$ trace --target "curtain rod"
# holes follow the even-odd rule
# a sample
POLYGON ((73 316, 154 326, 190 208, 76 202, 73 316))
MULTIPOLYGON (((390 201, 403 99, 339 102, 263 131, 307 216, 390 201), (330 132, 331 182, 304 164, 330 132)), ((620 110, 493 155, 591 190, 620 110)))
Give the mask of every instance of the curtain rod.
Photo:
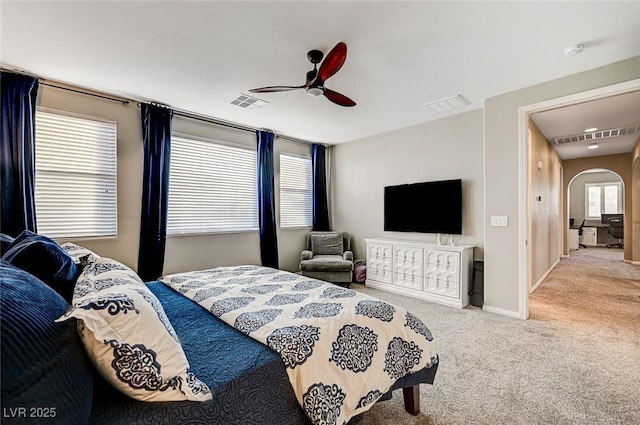
POLYGON ((26 76, 37 79, 40 85, 46 86, 63 90, 81 94, 99 98, 116 102, 126 105, 130 103, 130 100, 122 97, 107 96, 103 94, 99 94, 94 92, 90 92, 86 90, 81 90, 55 84, 50 83, 45 79, 31 73, 25 70, 19 69, 13 69, 2 67, 1 66, 0 70, 3 71, 26 76))
MULTIPOLYGON (((22 70, 12 70, 6 69, 7 71, 17 73, 25 74, 38 79, 41 85, 99 98, 120 103, 126 105, 133 101, 137 102, 139 107, 142 101, 133 99, 129 99, 122 97, 108 96, 95 93, 85 90, 75 89, 50 83, 46 79, 40 78, 22 70)), ((212 117, 183 110, 171 108, 170 106, 165 106, 172 109, 175 115, 181 116, 187 118, 198 120, 225 127, 232 128, 253 133, 258 129, 253 127, 212 117)), ((281 135, 275 134, 277 138, 288 140, 297 143, 305 145, 309 145, 313 144, 312 142, 281 135)))
MULTIPOLYGON (((212 117, 178 109, 173 109, 174 114, 185 118, 197 120, 217 125, 236 129, 253 133, 258 130, 265 130, 249 126, 212 117)), ((312 142, 275 134, 277 138, 283 139, 305 145, 311 145, 312 142)))
POLYGON ((90 92, 57 85, 49 83, 43 80, 39 80, 40 84, 46 86, 63 90, 72 92, 103 99, 120 103, 126 105, 130 103, 130 101, 123 98, 119 98, 111 97, 90 92))

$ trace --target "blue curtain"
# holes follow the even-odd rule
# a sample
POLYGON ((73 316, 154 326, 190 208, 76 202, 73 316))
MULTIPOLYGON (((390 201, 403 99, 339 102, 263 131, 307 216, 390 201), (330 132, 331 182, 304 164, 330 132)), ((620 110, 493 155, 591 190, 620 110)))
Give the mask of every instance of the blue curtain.
POLYGON ((330 231, 329 222, 326 177, 326 149, 324 145, 316 144, 312 144, 312 151, 313 198, 312 231, 330 231))
POLYGON ((143 192, 138 267, 138 273, 144 282, 154 280, 162 275, 165 251, 168 202, 171 136, 173 111, 157 105, 141 104, 141 111, 144 151, 143 192))
POLYGON ((274 184, 274 171, 273 148, 274 134, 270 132, 266 131, 257 130, 258 180, 258 196, 261 258, 262 265, 267 267, 278 268, 278 252, 276 228, 274 184))
POLYGON ((35 116, 36 100, 38 89, 38 80, 32 77, 12 73, 0 72, 1 120, 1 142, 0 146, 1 166, 0 178, 2 190, 1 219, 1 232, 15 237, 24 230, 30 230, 36 233, 36 221, 34 199, 35 161, 35 116))

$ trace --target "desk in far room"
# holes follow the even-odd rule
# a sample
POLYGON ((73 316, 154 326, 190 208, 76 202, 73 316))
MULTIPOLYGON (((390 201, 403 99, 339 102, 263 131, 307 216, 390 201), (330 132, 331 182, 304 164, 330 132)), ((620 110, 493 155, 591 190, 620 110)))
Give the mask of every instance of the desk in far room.
POLYGON ((570 228, 568 234, 568 246, 569 250, 575 250, 579 249, 579 244, 583 244, 588 247, 603 246, 617 242, 617 239, 612 237, 608 232, 608 227, 597 225, 593 226, 583 227, 583 233, 581 237, 579 235, 579 228, 570 228))

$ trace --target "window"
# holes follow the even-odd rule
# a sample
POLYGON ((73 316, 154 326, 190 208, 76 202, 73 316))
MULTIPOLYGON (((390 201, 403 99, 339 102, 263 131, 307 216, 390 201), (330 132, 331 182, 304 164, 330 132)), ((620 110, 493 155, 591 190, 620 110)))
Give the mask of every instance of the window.
POLYGON ((602 214, 615 214, 622 213, 622 186, 620 182, 606 183, 585 184, 585 208, 587 212, 586 219, 600 219, 602 214))
POLYGON ((54 238, 103 237, 112 237, 117 235, 117 193, 116 158, 117 130, 115 122, 40 108, 37 109, 35 119, 35 206, 38 232, 54 238))
POLYGON ((303 227, 312 227, 312 171, 311 160, 308 158, 303 158, 285 154, 280 154, 280 228, 303 227))
POLYGON ((172 135, 167 234, 194 234, 250 231, 258 229, 257 187, 257 156, 255 150, 230 146, 207 140, 200 140, 172 135))

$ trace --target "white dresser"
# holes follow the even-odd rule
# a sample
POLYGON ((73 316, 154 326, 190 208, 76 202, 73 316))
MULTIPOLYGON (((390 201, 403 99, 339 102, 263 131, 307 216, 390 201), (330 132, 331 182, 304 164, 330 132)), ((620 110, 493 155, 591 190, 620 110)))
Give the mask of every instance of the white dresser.
POLYGON ((454 307, 463 308, 468 304, 468 294, 473 264, 473 245, 441 245, 416 241, 406 241, 387 239, 366 239, 367 249, 367 272, 366 285, 371 287, 398 293, 413 297, 419 298, 454 307))

